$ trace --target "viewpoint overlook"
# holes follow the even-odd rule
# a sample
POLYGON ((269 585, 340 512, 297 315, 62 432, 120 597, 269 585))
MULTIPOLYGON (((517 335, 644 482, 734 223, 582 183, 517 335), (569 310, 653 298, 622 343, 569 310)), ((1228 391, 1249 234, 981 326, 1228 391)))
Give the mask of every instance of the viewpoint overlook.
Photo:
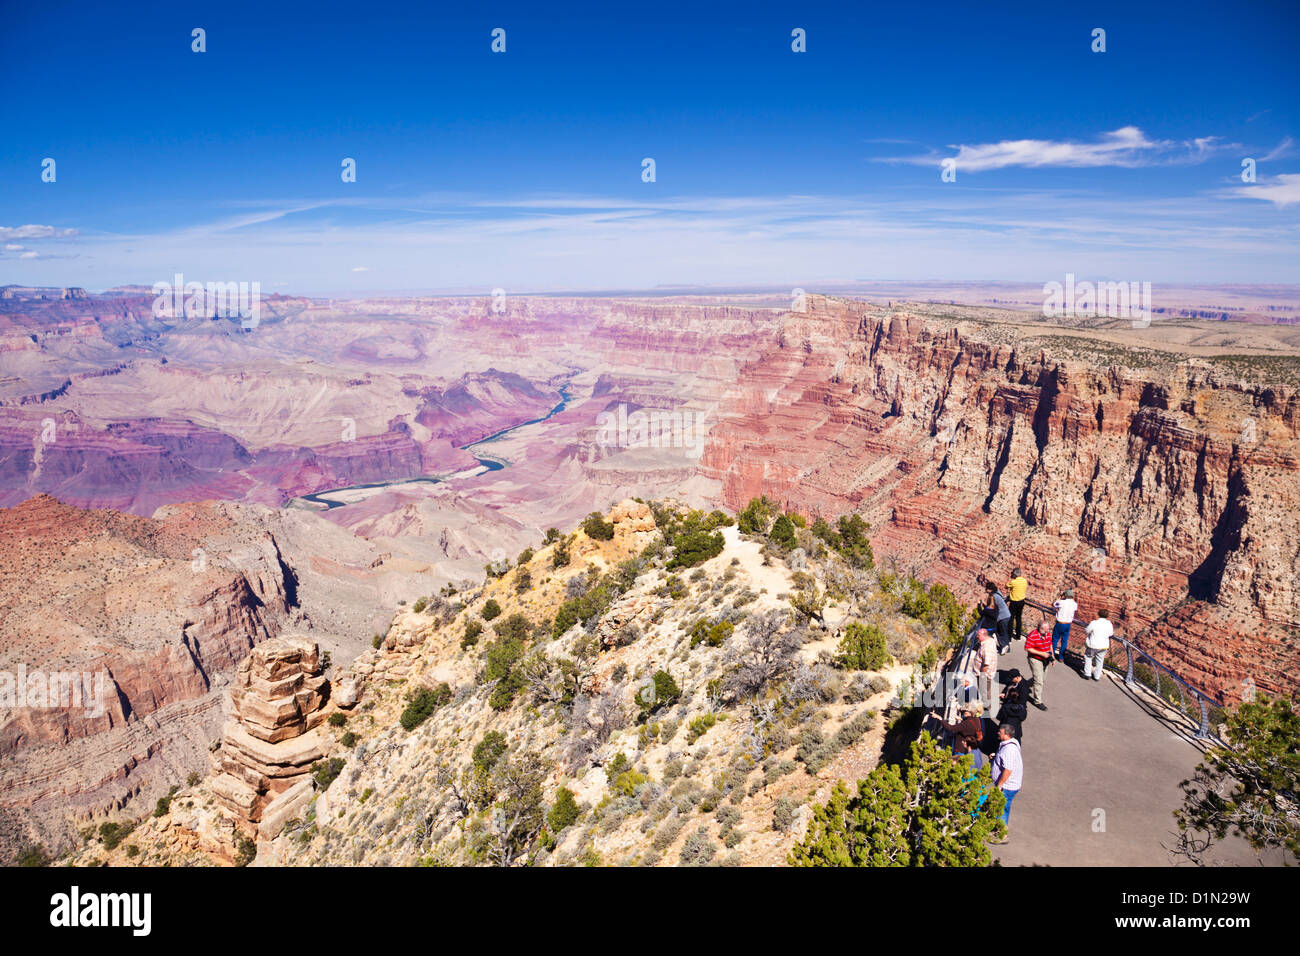
MULTIPOLYGON (((771 296, 268 299, 255 329, 219 316, 158 313, 146 291, 7 289, 0 301, 0 669, 102 677, 93 707, 16 706, 0 714, 0 848, 10 859, 39 850, 81 864, 777 864, 840 858, 832 809, 863 781, 956 770, 932 710, 950 718, 989 581, 1001 587, 1022 567, 1034 602, 1049 605, 1070 588, 1078 597, 1077 627, 1067 658, 1047 676, 1048 710, 1023 719, 1024 786, 1005 845, 979 800, 980 852, 947 862, 1132 865, 1177 863, 1179 789, 1241 702, 1299 692, 1300 332, 1260 303, 1227 302, 1231 321, 1185 303, 1150 324, 1052 319, 1012 307, 807 294, 794 303, 771 296), (1083 625, 1104 609, 1116 631, 1102 682, 1082 679, 1083 625)), ((1275 854, 1229 838, 1199 862, 1279 862, 1275 854)), ((1019 639, 997 661, 999 689, 1028 664, 1019 639)), ((973 801, 970 781, 955 777, 935 792, 973 801)))

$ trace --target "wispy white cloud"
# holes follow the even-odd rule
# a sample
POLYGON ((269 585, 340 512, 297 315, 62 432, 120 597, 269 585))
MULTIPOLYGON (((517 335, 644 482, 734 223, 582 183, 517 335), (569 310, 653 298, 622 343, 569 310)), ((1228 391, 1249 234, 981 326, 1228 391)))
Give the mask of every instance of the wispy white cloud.
POLYGON ((60 229, 47 225, 28 224, 16 227, 0 227, 0 239, 25 239, 30 240, 50 238, 69 237, 77 235, 79 230, 73 229, 60 229))
POLYGON ((1134 125, 1103 133, 1096 141, 1022 139, 970 145, 966 144, 950 146, 957 151, 955 157, 934 151, 923 155, 887 158, 877 161, 937 166, 945 159, 955 158, 957 169, 962 172, 980 172, 1011 167, 1121 167, 1130 168, 1204 161, 1215 153, 1231 147, 1213 135, 1185 141, 1153 140, 1134 125))
POLYGON ((1281 207, 1300 203, 1300 174, 1280 174, 1272 178, 1253 184, 1238 186, 1229 191, 1229 195, 1238 198, 1244 198, 1267 201, 1281 207))
POLYGON ((380 273, 385 289, 506 289, 540 291, 648 288, 663 284, 782 283, 806 287, 810 282, 872 278, 1018 279, 1047 274, 1135 275, 1155 281, 1294 281, 1294 263, 1300 256, 1300 225, 1255 202, 1225 217, 1222 192, 1158 197, 1101 196, 1090 190, 944 189, 936 182, 933 188, 912 187, 886 195, 672 196, 651 189, 616 195, 451 195, 363 198, 324 202, 265 201, 262 211, 298 209, 233 233, 212 226, 230 223, 229 209, 215 206, 208 223, 191 223, 179 229, 128 235, 96 233, 51 242, 51 252, 94 252, 73 270, 39 261, 12 267, 14 280, 104 288, 126 282, 147 284, 175 273, 257 280, 264 285, 308 292, 372 290, 380 273))
POLYGON ((1290 155, 1294 150, 1294 142, 1291 136, 1286 136, 1276 147, 1267 154, 1260 158, 1260 162, 1265 162, 1290 155))

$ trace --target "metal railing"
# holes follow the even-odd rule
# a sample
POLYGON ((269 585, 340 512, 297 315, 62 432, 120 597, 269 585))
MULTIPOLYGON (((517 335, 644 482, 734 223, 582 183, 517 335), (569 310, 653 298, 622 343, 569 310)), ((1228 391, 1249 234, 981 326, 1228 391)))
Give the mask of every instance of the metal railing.
MULTIPOLYGON (((1177 708, 1188 722, 1197 726, 1195 738, 1226 745, 1217 730, 1227 706, 1223 699, 1193 686, 1167 666, 1126 638, 1114 633, 1110 640, 1123 646, 1126 656, 1126 667, 1116 666, 1114 655, 1108 654, 1104 666, 1116 673, 1123 673, 1125 685, 1151 693, 1166 706, 1177 708)), ((966 634, 949 664, 939 670, 935 690, 944 693, 943 721, 951 722, 955 720, 960 705, 968 692, 962 680, 963 676, 973 674, 972 659, 977 647, 977 633, 984 623, 980 620, 966 634)), ((1055 608, 1032 600, 1025 600, 1025 606, 1050 615, 1055 621, 1055 608)), ((1071 625, 1070 638, 1074 637, 1075 629, 1086 636, 1086 626, 1076 619, 1071 625)), ((1066 651, 1070 650, 1070 640, 1066 639, 1066 651)))
MULTIPOLYGON (((1227 705, 1223 699, 1193 686, 1156 658, 1138 647, 1134 642, 1115 633, 1111 638, 1112 643, 1117 642, 1123 646, 1126 656, 1126 668, 1116 666, 1113 655, 1108 654, 1104 666, 1117 673, 1124 673, 1124 684, 1130 688, 1139 688, 1152 693, 1166 706, 1176 706, 1188 721, 1197 725, 1196 739, 1227 743, 1218 736, 1217 726, 1227 705)), ((1027 599, 1025 605, 1055 617, 1055 608, 1027 599)), ((1086 635, 1086 625, 1075 619, 1071 625, 1071 638, 1078 631, 1086 635)))

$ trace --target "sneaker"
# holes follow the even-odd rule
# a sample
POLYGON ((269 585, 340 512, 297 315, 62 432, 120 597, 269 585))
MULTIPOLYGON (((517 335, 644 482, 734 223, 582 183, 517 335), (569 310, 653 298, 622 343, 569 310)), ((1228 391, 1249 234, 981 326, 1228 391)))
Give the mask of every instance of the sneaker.
POLYGON ((1047 711, 1048 707, 1044 703, 1036 702, 1035 701, 1034 706, 1041 711, 1047 711))

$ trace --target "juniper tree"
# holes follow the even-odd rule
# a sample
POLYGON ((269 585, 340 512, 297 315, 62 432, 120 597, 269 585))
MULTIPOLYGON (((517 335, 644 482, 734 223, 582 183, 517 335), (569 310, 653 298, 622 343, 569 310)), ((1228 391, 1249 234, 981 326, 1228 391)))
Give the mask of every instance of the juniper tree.
POLYGON ((1181 782, 1185 802, 1174 814, 1180 833, 1178 851, 1200 866, 1211 846, 1230 832, 1247 840, 1256 850, 1282 848, 1293 857, 1300 857, 1300 718, 1289 701, 1262 697, 1257 702, 1244 702, 1227 717, 1226 737, 1231 747, 1215 747, 1207 752, 1191 778, 1181 782))
POLYGON ((788 862, 797 866, 988 866, 993 858, 986 841, 1006 833, 1001 817, 1005 799, 993 783, 987 766, 975 772, 970 756, 956 758, 925 733, 913 745, 902 767, 883 763, 857 784, 857 794, 851 794, 842 781, 837 783, 827 804, 815 808, 804 841, 792 848, 788 862))

